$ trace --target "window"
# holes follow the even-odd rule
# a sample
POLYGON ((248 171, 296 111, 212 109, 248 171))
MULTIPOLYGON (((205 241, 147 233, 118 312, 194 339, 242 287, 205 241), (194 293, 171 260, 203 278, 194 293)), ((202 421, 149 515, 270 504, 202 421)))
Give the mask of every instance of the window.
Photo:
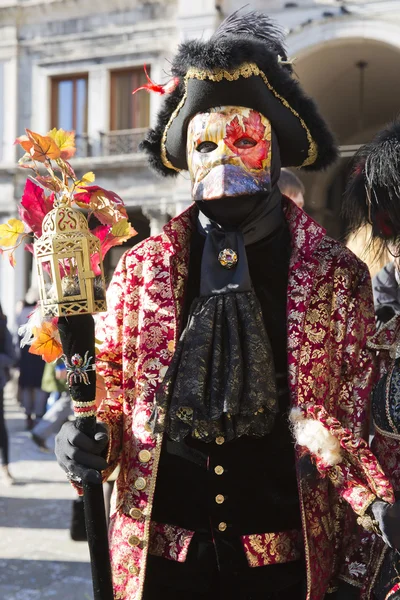
POLYGON ((149 96, 146 92, 142 92, 132 95, 132 91, 147 83, 146 77, 142 67, 133 69, 115 71, 111 72, 111 109, 110 130, 127 130, 139 128, 145 128, 149 126, 149 109, 150 107, 149 96))
POLYGON ((86 73, 72 76, 52 78, 51 115, 52 127, 61 128, 68 131, 74 130, 78 136, 87 133, 88 94, 88 77, 86 73))

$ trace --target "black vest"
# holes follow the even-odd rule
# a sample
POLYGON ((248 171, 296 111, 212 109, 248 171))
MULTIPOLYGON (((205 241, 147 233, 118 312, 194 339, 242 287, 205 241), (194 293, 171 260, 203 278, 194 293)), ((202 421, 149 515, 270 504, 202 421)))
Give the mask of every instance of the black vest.
MULTIPOLYGON (((279 392, 280 411, 271 434, 259 439, 245 436, 227 443, 220 439, 209 444, 188 438, 181 442, 173 442, 165 436, 159 466, 152 516, 153 521, 181 527, 196 532, 189 549, 187 560, 182 564, 160 558, 149 556, 149 576, 160 576, 179 589, 207 591, 211 587, 216 568, 221 578, 234 590, 242 585, 246 590, 263 588, 273 591, 301 580, 304 575, 303 561, 249 569, 240 539, 240 535, 279 532, 295 529, 301 530, 301 520, 295 468, 294 444, 289 430, 287 416, 290 402, 287 381, 287 343, 286 320, 287 287, 290 252, 290 236, 286 225, 279 234, 246 247, 251 279, 262 308, 264 322, 272 345, 279 392)), ((205 239, 195 231, 192 237, 189 271, 182 325, 186 323, 191 302, 199 293, 201 255, 205 239)))

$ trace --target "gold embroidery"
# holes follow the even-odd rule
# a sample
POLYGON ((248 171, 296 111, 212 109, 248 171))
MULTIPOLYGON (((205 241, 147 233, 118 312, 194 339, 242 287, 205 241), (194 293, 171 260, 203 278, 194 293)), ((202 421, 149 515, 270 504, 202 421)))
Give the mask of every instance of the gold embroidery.
POLYGON ((246 535, 241 538, 243 543, 247 560, 250 567, 255 567, 294 561, 301 558, 303 551, 302 531, 289 530, 288 531, 246 535))
POLYGON ((144 589, 145 576, 148 552, 148 543, 150 536, 151 515, 151 511, 153 504, 159 461, 161 453, 163 434, 158 434, 157 437, 156 447, 154 455, 154 461, 148 496, 148 506, 150 507, 145 517, 144 536, 143 534, 144 546, 142 557, 142 561, 140 570, 138 592, 137 598, 140 600, 142 597, 144 589))
POLYGON ((302 526, 304 543, 306 564, 307 591, 307 600, 310 600, 312 576, 310 560, 309 536, 307 530, 307 521, 305 512, 304 501, 304 481, 299 477, 299 494, 301 513, 302 526))
POLYGON ((299 120, 301 125, 305 131, 309 145, 307 159, 298 167, 301 168, 312 164, 316 161, 318 154, 318 150, 316 142, 314 141, 306 124, 297 111, 296 111, 289 105, 288 101, 284 98, 273 88, 264 72, 254 63, 243 63, 240 67, 232 71, 217 69, 214 71, 202 71, 194 68, 189 69, 185 77, 185 92, 181 100, 171 116, 169 121, 164 130, 161 142, 161 158, 164 165, 169 168, 179 172, 181 170, 174 166, 169 160, 167 156, 166 145, 166 138, 173 121, 179 113, 186 100, 188 92, 187 86, 189 79, 208 80, 219 82, 224 79, 231 81, 237 80, 241 77, 248 78, 252 76, 260 76, 264 83, 277 99, 299 120))
POLYGON ((387 437, 398 440, 400 439, 400 434, 397 434, 383 430, 378 426, 376 424, 374 420, 374 426, 377 432, 381 435, 385 437, 387 437))

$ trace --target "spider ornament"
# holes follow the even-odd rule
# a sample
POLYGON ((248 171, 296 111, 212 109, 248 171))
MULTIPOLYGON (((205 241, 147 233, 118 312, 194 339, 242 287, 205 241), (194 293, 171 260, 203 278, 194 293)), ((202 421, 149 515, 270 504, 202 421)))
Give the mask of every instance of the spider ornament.
POLYGON ((69 387, 73 384, 79 383, 83 382, 85 385, 89 385, 89 379, 87 371, 94 370, 94 366, 90 364, 93 357, 89 356, 89 351, 86 351, 84 358, 79 354, 74 354, 71 358, 71 363, 68 359, 64 354, 63 359, 65 363, 67 371, 67 380, 69 387))

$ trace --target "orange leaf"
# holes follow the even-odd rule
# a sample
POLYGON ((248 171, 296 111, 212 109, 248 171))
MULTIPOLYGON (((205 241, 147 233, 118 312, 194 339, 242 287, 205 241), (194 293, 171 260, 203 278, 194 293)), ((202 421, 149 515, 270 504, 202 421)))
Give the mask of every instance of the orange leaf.
MULTIPOLYGON (((52 159, 55 160, 61 156, 61 152, 54 140, 48 136, 42 136, 28 129, 26 129, 27 134, 32 146, 28 151, 34 160, 41 162, 45 162, 52 159)), ((23 145, 24 142, 20 144, 23 145)))
POLYGON ((34 340, 29 350, 30 353, 42 356, 43 360, 47 362, 52 362, 62 355, 62 347, 59 339, 57 327, 50 322, 44 322, 40 328, 33 328, 34 340))
POLYGON ((25 135, 19 137, 15 140, 14 144, 19 144, 25 151, 26 152, 30 154, 30 152, 33 146, 33 142, 29 140, 29 138, 25 135))

